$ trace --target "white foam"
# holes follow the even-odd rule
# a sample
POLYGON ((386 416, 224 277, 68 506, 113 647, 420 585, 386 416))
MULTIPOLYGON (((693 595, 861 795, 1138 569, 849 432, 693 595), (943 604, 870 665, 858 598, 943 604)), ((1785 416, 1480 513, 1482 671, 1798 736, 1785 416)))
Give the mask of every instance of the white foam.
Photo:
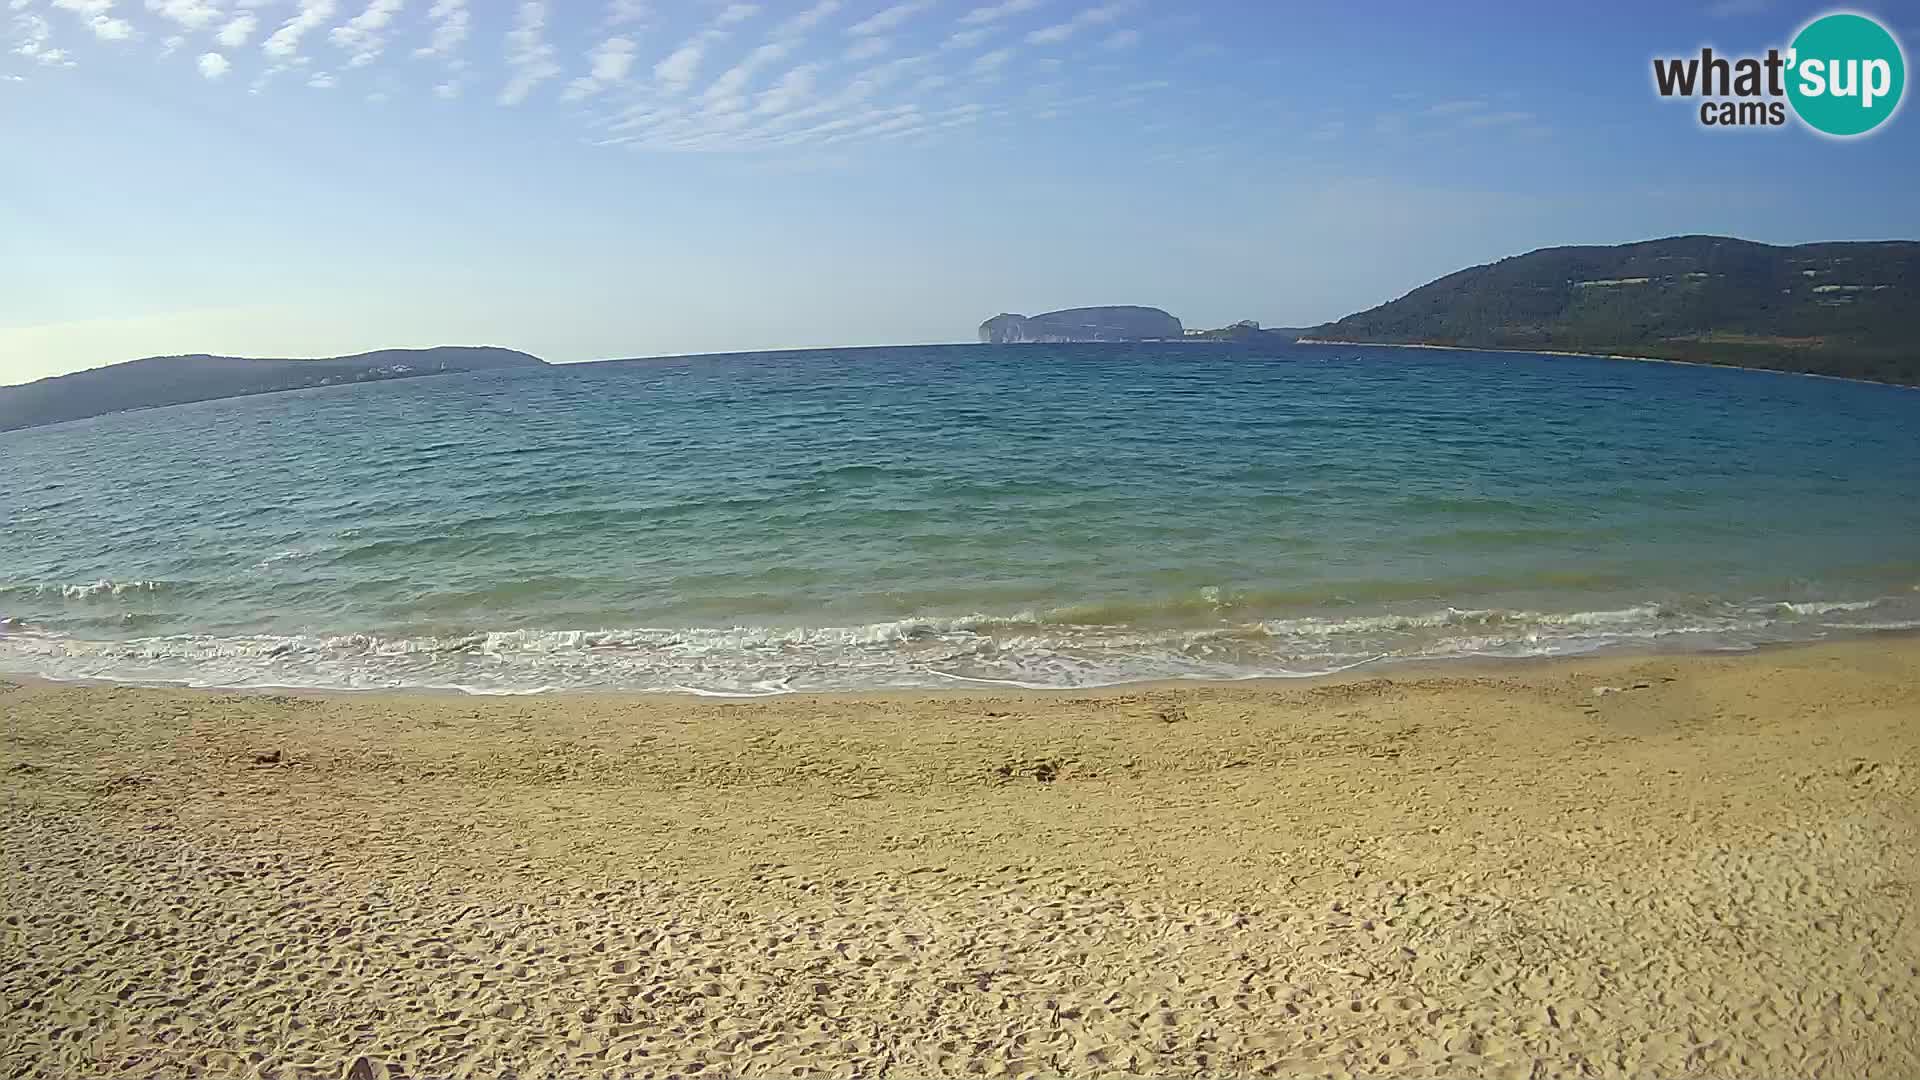
POLYGON ((1843 602, 1837 601, 1783 602, 1778 606, 1784 610, 1799 615, 1821 615, 1842 612, 1867 610, 1878 604, 1877 600, 1843 602))
POLYGON ((501 695, 580 690, 656 691, 734 697, 845 690, 935 688, 963 683, 1037 689, 1103 686, 1147 680, 1229 680, 1323 676, 1386 660, 1567 655, 1634 646, 1727 649, 1848 632, 1920 627, 1920 599, 1884 600, 1697 602, 1677 607, 1655 603, 1570 612, 1477 608, 1284 619, 1178 628, 1065 623, 1057 613, 918 617, 846 626, 658 627, 496 630, 454 635, 174 635, 94 641, 0 623, 0 670, 52 677, 215 687, 339 690, 414 688, 501 695), (1812 621, 1808 615, 1855 612, 1883 606, 1882 617, 1871 624, 1812 621))
MULTIPOLYGON (((118 582, 103 579, 88 583, 60 585, 58 589, 61 596, 67 599, 83 599, 102 596, 119 596, 130 593, 157 592, 165 586, 162 582, 142 580, 118 582)), ((38 591, 51 591, 51 587, 43 587, 38 591)))

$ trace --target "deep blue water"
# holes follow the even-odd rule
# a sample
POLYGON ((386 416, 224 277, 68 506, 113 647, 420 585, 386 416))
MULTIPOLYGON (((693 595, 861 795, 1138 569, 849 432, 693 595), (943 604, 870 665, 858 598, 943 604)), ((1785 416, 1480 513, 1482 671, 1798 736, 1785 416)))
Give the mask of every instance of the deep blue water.
POLYGON ((691 689, 712 692, 962 685, 974 679, 1061 687, 1160 677, 1230 678, 1319 672, 1377 658, 1550 654, 1612 647, 1723 648, 1920 625, 1920 392, 1716 368, 1557 357, 1324 346, 1249 351, 1209 345, 879 348, 634 361, 324 389, 171 407, 0 435, 0 671, 239 686, 691 689))

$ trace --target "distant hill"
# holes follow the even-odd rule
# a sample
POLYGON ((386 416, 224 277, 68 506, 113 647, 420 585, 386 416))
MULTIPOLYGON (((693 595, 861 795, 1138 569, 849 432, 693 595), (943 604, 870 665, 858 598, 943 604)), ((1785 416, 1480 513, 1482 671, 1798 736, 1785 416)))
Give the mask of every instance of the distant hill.
POLYGON ((1302 332, 1308 339, 1621 354, 1807 372, 1920 385, 1920 241, 1838 242, 1779 247, 1722 237, 1686 236, 1608 247, 1563 247, 1543 249, 1450 274, 1378 307, 1302 332))
POLYGON ((320 386, 544 365, 541 359, 509 348, 445 346, 425 349, 392 349, 325 359, 254 359, 200 354, 146 358, 50 378, 18 386, 0 387, 0 431, 61 422, 114 412, 320 386))
POLYGON ((1256 345, 1289 344, 1308 333, 1308 329, 1291 327, 1281 328, 1271 327, 1263 328, 1254 320, 1242 320, 1228 326, 1213 329, 1185 331, 1185 341, 1220 341, 1256 345))
POLYGON ((1000 314, 983 322, 979 328, 979 340, 984 343, 1069 342, 1106 342, 1181 338, 1184 330, 1178 319, 1161 309, 1136 306, 1110 306, 1059 310, 1029 317, 1015 314, 1000 314))

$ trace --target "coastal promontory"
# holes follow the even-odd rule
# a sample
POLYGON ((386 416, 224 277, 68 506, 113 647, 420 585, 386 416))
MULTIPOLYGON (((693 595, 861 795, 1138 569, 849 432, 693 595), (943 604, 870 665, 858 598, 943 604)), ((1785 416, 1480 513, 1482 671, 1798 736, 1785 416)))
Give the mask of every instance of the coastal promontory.
POLYGON ((545 366, 543 360, 526 353, 498 347, 443 346, 423 349, 391 349, 323 359, 261 359, 201 354, 151 357, 0 388, 0 431, 80 419, 102 414, 215 399, 315 387, 510 368, 545 366))
POLYGON ((1791 371, 1920 385, 1920 244, 1910 240, 1826 242, 1784 247, 1719 236, 1691 234, 1608 247, 1582 246, 1541 249, 1448 274, 1385 304, 1301 333, 1310 340, 1612 354, 1791 371))

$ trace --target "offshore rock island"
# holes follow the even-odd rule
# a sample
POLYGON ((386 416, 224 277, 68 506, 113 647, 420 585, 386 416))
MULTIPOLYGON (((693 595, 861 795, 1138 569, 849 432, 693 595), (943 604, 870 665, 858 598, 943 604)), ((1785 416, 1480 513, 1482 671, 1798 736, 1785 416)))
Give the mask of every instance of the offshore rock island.
POLYGON ((1107 306, 1058 310, 1033 316, 1003 313, 984 321, 978 330, 980 342, 991 344, 1083 342, 1116 342, 1150 340, 1181 339, 1184 332, 1180 320, 1160 308, 1137 306, 1107 306))

